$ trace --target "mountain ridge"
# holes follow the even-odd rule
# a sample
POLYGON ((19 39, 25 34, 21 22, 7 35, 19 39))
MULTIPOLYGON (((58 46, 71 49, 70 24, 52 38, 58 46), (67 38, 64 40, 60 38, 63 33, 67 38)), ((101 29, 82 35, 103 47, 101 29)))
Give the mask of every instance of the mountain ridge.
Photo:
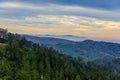
MULTIPOLYGON (((112 58, 120 57, 120 44, 118 43, 114 43, 101 41, 87 40, 81 41, 79 42, 71 41, 63 39, 53 38, 49 37, 45 38, 47 37, 37 37, 38 41, 39 44, 42 40, 43 42, 42 44, 47 46, 52 47, 61 52, 65 54, 70 55, 76 57, 81 57, 89 61, 89 60, 92 61, 90 60, 95 60, 103 58, 111 59, 112 58), (50 39, 51 39, 52 39, 51 41, 50 39), (50 41, 49 43, 49 39, 50 41), (52 46, 51 44, 52 42, 52 46)), ((36 36, 31 36, 33 37, 29 40, 34 42, 36 41, 32 40, 36 38, 36 36)), ((27 36, 26 38, 28 38, 27 36)))

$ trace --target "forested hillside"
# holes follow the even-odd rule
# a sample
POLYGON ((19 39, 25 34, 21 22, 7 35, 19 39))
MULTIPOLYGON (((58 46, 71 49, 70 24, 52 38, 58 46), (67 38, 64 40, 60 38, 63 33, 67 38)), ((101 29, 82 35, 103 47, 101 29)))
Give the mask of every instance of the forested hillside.
POLYGON ((39 37, 28 35, 24 35, 25 38, 30 41, 40 44, 47 46, 53 47, 55 49, 59 51, 64 53, 65 54, 70 55, 76 57, 81 57, 88 61, 100 60, 101 58, 101 60, 105 59, 108 60, 106 59, 119 58, 120 56, 120 44, 116 43, 107 42, 99 41, 87 40, 79 42, 71 41, 63 39, 48 37, 39 37))
POLYGON ((63 54, 60 53, 52 48, 48 48, 44 46, 39 46, 39 45, 32 42, 28 41, 24 38, 17 34, 6 33, 6 36, 1 38, 0 39, 4 42, 0 42, 2 43, 0 46, 0 79, 5 80, 120 80, 120 74, 113 71, 108 68, 101 65, 98 65, 91 62, 86 62, 80 58, 74 58, 70 56, 63 54))

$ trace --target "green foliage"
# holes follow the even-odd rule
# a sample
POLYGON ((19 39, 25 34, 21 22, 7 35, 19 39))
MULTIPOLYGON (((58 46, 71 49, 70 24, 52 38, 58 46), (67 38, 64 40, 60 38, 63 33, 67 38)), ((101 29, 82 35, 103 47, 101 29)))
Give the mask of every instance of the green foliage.
POLYGON ((76 80, 81 80, 80 76, 78 74, 75 79, 76 80))
POLYGON ((11 34, 10 33, 11 38, 8 38, 7 43, 6 45, 1 45, 0 48, 0 79, 7 80, 120 80, 119 74, 117 73, 112 72, 112 71, 102 66, 97 65, 91 62, 85 62, 80 58, 73 58, 73 57, 62 54, 61 54, 53 49, 54 48, 49 48, 42 46, 38 46, 38 45, 28 41, 25 38, 21 39, 18 37, 14 37, 17 35, 11 34))

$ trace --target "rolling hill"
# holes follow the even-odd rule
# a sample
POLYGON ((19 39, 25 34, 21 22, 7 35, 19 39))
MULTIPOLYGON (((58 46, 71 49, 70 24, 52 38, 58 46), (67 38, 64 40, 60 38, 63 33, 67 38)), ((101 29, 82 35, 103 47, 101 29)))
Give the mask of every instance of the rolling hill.
POLYGON ((46 37, 40 37, 32 36, 28 35, 30 36, 25 36, 27 39, 28 40, 35 42, 40 44, 47 45, 50 47, 52 47, 61 52, 65 54, 66 54, 76 57, 81 57, 88 61, 92 61, 100 59, 109 59, 116 58, 120 57, 120 44, 116 43, 114 43, 99 41, 87 40, 79 42, 72 41, 63 39, 56 38, 46 37))

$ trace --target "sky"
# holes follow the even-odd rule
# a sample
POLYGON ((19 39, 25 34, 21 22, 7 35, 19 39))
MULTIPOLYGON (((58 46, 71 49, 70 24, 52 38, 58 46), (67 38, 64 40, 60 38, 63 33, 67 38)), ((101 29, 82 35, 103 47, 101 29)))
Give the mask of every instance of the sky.
POLYGON ((120 0, 0 0, 0 27, 2 28, 6 28, 10 31, 15 33, 26 34, 46 34, 65 35, 73 35, 80 36, 97 38, 112 39, 116 39, 120 40, 120 0))

